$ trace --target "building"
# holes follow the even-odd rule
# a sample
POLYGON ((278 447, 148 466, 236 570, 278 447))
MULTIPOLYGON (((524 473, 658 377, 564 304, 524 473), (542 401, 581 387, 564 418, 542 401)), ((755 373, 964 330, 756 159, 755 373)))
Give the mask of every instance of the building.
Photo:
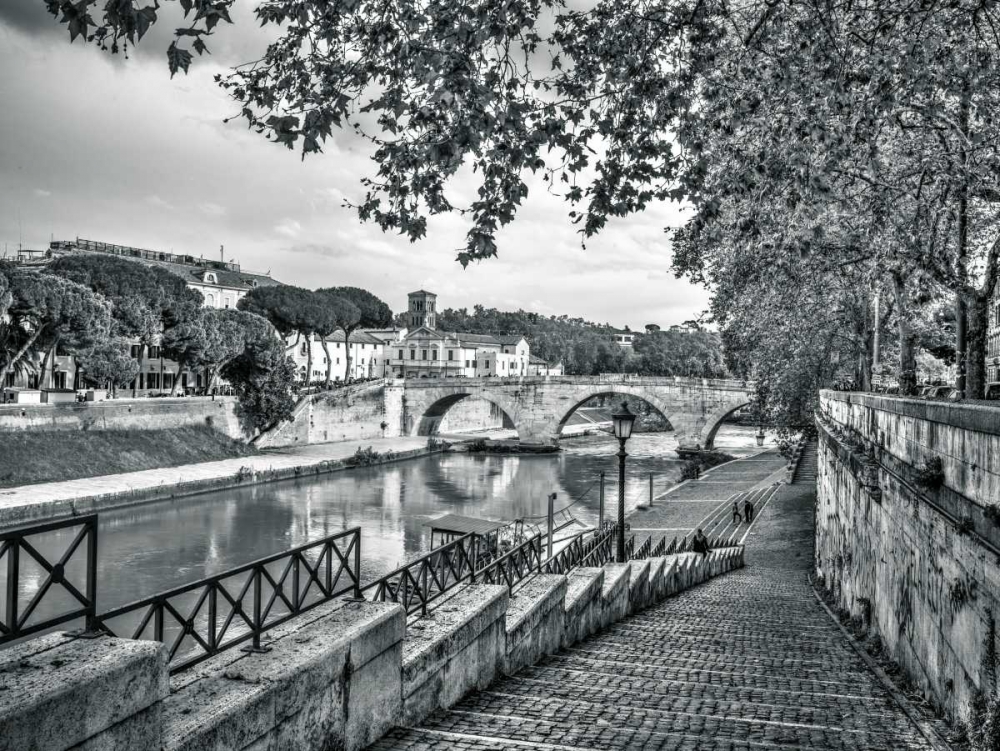
POLYGON ((986 350, 986 364, 987 398, 1000 399, 1000 283, 995 288, 989 304, 986 350))
MULTIPOLYGON (((477 354, 486 343, 482 335, 459 334, 437 331, 422 326, 409 332, 403 340, 387 345, 389 370, 397 378, 477 377, 478 373, 477 354)), ((499 352, 500 343, 490 336, 496 344, 489 347, 499 352)))
MULTIPOLYGON (((24 263, 34 266, 44 265, 60 257, 82 253, 114 255, 148 265, 163 268, 184 279, 188 287, 201 293, 205 306, 220 309, 235 308, 240 299, 256 287, 281 284, 268 274, 246 271, 235 261, 216 260, 76 238, 68 241, 53 241, 43 254, 34 253, 24 256, 24 263)), ((170 394, 176 379, 180 378, 179 390, 195 390, 207 388, 201 373, 181 372, 177 362, 163 357, 159 346, 153 345, 141 353, 137 342, 132 345, 132 356, 141 360, 140 371, 134 383, 124 391, 140 396, 170 394)), ((10 374, 5 385, 56 390, 71 390, 79 388, 75 358, 57 353, 46 384, 39 380, 40 360, 28 372, 17 375, 10 374)))
POLYGON ((533 376, 559 376, 564 375, 564 370, 562 362, 550 363, 543 359, 536 356, 530 356, 528 366, 528 375, 533 376))
POLYGON ((487 377, 521 377, 529 374, 530 347, 525 337, 518 335, 499 335, 441 331, 436 328, 436 294, 424 290, 409 293, 407 318, 410 328, 400 339, 386 344, 388 369, 397 378, 487 377))
POLYGON ((436 329, 436 294, 422 290, 408 293, 408 326, 413 329, 424 327, 432 330, 436 329))
POLYGON ((635 333, 628 331, 618 331, 614 333, 614 341, 619 347, 628 348, 634 347, 635 333))
MULTIPOLYGON (((294 361, 301 381, 325 381, 328 361, 327 350, 332 364, 330 377, 332 382, 342 382, 347 380, 347 349, 344 332, 338 330, 326 338, 326 349, 324 349, 322 338, 314 335, 312 346, 312 375, 307 374, 308 349, 305 341, 301 341, 288 352, 294 361)), ((386 377, 391 375, 385 358, 386 344, 379 338, 364 330, 356 330, 350 335, 351 380, 386 377)))

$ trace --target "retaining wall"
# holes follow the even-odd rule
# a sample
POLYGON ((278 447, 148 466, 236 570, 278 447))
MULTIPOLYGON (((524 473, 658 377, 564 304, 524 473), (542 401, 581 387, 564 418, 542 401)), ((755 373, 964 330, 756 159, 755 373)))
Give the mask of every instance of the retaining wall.
POLYGON ((881 638, 888 652, 929 700, 948 711, 954 719, 968 720, 970 703, 985 683, 987 643, 997 635, 990 625, 1000 614, 1000 515, 995 504, 1000 503, 1000 409, 861 394, 822 392, 819 427, 816 523, 816 572, 841 605, 881 638), (941 462, 940 484, 935 487, 927 463, 937 457, 941 462))
POLYGON ((716 549, 706 557, 687 552, 645 562, 573 571, 569 576, 539 575, 510 593, 505 586, 471 584, 435 609, 430 617, 407 625, 402 608, 392 603, 337 601, 320 606, 268 633, 263 655, 232 649, 168 679, 166 648, 162 644, 106 638, 72 640, 59 633, 0 651, 0 751, 83 751, 232 751, 362 749, 396 725, 419 723, 436 709, 450 707, 472 690, 484 688, 503 673, 511 673, 596 631, 609 615, 637 612, 691 586, 743 565, 743 548, 716 549))
POLYGON ((72 431, 103 430, 161 430, 196 425, 208 425, 235 439, 244 438, 235 409, 237 400, 233 397, 166 397, 162 398, 120 399, 98 402, 0 406, 0 432, 68 430, 72 431))

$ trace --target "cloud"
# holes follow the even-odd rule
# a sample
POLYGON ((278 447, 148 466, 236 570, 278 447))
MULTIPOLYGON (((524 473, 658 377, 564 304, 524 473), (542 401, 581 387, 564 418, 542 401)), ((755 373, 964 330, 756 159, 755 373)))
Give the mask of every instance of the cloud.
MULTIPOLYGON (((279 280, 311 288, 339 285, 363 286, 383 298, 395 311, 406 308, 406 293, 422 286, 438 293, 440 307, 472 308, 476 304, 524 309, 640 328, 650 321, 665 326, 694 317, 707 305, 706 291, 672 277, 670 242, 661 229, 678 222, 684 208, 664 203, 627 220, 614 220, 583 248, 564 201, 549 194, 540 178, 528 177, 529 197, 514 223, 498 234, 499 257, 464 269, 454 261, 470 224, 460 215, 430 217, 427 238, 417 243, 359 220, 354 210, 341 207, 345 198, 356 200, 365 194, 360 178, 373 172, 369 146, 348 131, 335 131, 327 154, 306 158, 260 138, 238 120, 225 124, 235 107, 212 78, 263 49, 249 5, 236 4, 235 26, 220 27, 210 43, 213 55, 196 59, 189 75, 169 79, 160 37, 142 40, 150 54, 113 58, 90 45, 68 43, 68 35, 37 0, 0 0, 0 84, 5 106, 0 109, 0 207, 0 242, 18 243, 20 214, 26 247, 46 247, 50 238, 82 237, 217 259, 220 245, 247 270, 272 270, 279 280), (61 36, 39 40, 35 34, 45 26, 61 36), (87 127, 66 129, 65 122, 85 122, 87 127), (57 204, 38 190, 59 195, 57 204)), ((478 176, 464 169, 447 191, 453 199, 474 197, 478 176)), ((165 15, 163 28, 170 32, 173 16, 165 15)))
POLYGON ((227 213, 227 209, 224 207, 212 202, 205 202, 198 205, 201 212, 211 217, 221 217, 227 213))
POLYGON ((40 198, 44 198, 49 197, 52 195, 51 191, 45 190, 40 188, 36 188, 32 191, 35 196, 40 198))
POLYGON ((175 210, 175 206, 156 194, 150 194, 144 199, 147 204, 154 207, 171 211, 175 210))
POLYGON ((274 227, 274 232, 281 235, 291 238, 296 238, 300 233, 302 228, 300 223, 294 219, 284 218, 279 224, 274 227))

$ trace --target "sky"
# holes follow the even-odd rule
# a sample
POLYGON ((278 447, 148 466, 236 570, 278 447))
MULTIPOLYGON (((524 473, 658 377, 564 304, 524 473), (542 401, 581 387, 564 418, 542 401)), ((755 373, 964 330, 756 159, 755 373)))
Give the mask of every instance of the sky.
POLYGON ((431 217, 426 238, 416 243, 361 222, 342 202, 364 196, 360 178, 375 171, 364 144, 353 134, 338 131, 321 154, 306 159, 253 133, 236 117, 237 107, 213 81, 214 75, 259 56, 269 38, 252 19, 252 4, 238 4, 233 26, 224 25, 208 41, 211 56, 196 58, 189 75, 170 78, 164 55, 180 13, 176 3, 163 3, 159 22, 127 59, 77 41, 71 46, 66 28, 45 12, 43 0, 0 0, 0 253, 47 246, 50 239, 82 238, 208 257, 237 260, 245 270, 268 272, 281 281, 310 288, 347 285, 368 288, 398 312, 406 307, 406 292, 421 288, 437 292, 439 308, 483 306, 575 317, 637 329, 650 322, 666 326, 698 316, 707 306, 708 292, 672 275, 669 243, 662 229, 682 222, 682 209, 665 203, 632 218, 614 221, 584 248, 561 198, 548 194, 541 180, 529 181, 529 195, 516 221, 498 234, 499 257, 463 268, 454 260, 468 230, 467 220, 457 216, 431 217))

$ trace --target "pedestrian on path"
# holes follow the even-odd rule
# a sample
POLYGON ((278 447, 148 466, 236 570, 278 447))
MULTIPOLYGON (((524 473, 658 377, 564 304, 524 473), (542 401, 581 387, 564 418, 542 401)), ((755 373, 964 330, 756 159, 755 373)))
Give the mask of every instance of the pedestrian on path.
POLYGON ((733 524, 739 525, 742 523, 743 519, 739 508, 738 501, 734 500, 733 503, 733 524))
POLYGON ((754 511, 754 505, 748 496, 744 502, 744 516, 748 524, 752 523, 753 519, 754 511))
POLYGON ((693 552, 699 553, 704 557, 710 550, 708 540, 703 533, 702 529, 698 527, 696 535, 693 540, 692 547, 693 552))

